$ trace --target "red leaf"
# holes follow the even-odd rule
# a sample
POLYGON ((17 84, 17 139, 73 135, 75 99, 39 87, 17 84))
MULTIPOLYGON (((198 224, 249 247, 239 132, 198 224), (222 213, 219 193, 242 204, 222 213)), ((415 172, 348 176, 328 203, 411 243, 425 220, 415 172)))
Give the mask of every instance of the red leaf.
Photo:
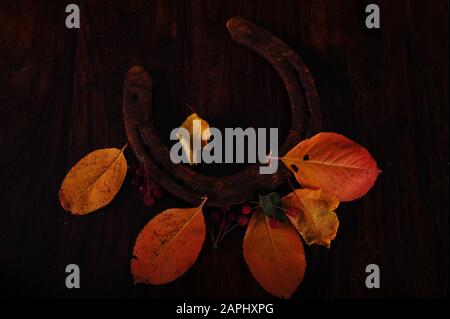
POLYGON ((357 199, 365 195, 371 188, 374 184, 380 171, 377 167, 376 163, 368 151, 361 146, 340 134, 323 132, 316 135, 309 139, 303 141, 298 144, 285 155, 282 160, 285 164, 294 174, 297 181, 305 187, 314 188, 319 188, 331 195, 335 196, 341 201, 349 201, 357 199))

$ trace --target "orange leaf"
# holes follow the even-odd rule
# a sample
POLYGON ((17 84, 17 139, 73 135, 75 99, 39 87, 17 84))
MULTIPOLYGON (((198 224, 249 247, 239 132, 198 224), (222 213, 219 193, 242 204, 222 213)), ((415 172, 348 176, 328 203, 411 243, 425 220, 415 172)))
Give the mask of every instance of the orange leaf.
POLYGON ((297 232, 290 223, 280 223, 276 228, 272 228, 269 224, 269 219, 262 211, 258 210, 253 214, 245 235, 243 245, 243 252, 245 260, 252 274, 265 290, 274 295, 280 297, 289 298, 296 290, 303 278, 306 267, 306 263, 303 245, 297 232))
POLYGON ((178 208, 168 209, 154 217, 142 230, 137 239, 134 247, 133 258, 131 261, 131 268, 135 283, 164 284, 173 281, 182 275, 193 265, 199 254, 205 238, 206 230, 202 209, 206 199, 206 197, 199 207, 184 209, 178 208))
POLYGON ((335 238, 339 225, 339 221, 334 210, 338 207, 339 201, 335 197, 324 194, 322 190, 302 189, 298 189, 282 198, 283 207, 288 208, 290 207, 298 209, 299 213, 295 216, 287 215, 294 226, 302 236, 308 245, 315 244, 322 245, 329 248, 332 240, 335 238))
POLYGON ((380 171, 375 161, 366 149, 352 141, 342 135, 334 133, 319 133, 311 138, 303 141, 298 144, 283 157, 281 159, 285 164, 294 174, 297 181, 305 187, 316 188, 320 188, 327 193, 335 196, 341 201, 349 201, 357 199, 365 195, 374 184, 380 171))
POLYGON ((63 208, 74 214, 80 215, 89 213, 109 204, 121 188, 127 172, 127 163, 123 153, 124 148, 120 149, 114 148, 102 149, 92 152, 80 160, 68 173, 64 179, 59 192, 59 199, 63 208))

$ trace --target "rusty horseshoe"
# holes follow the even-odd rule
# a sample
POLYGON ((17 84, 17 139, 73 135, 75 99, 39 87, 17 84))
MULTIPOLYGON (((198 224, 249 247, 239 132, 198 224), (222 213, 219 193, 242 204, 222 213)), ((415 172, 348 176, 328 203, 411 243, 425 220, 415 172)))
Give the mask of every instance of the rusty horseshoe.
MULTIPOLYGON (((201 197, 208 196, 207 206, 219 207, 243 203, 262 194, 269 192, 282 184, 289 177, 289 171, 281 164, 278 171, 271 175, 259 175, 259 164, 254 165, 234 174, 222 177, 215 177, 204 175, 191 169, 188 165, 175 164, 171 161, 168 148, 163 144, 158 135, 153 122, 152 103, 152 77, 140 66, 133 66, 128 71, 125 78, 123 96, 123 108, 124 120, 129 143, 139 161, 145 165, 153 179, 174 196, 195 205, 201 201, 201 197), (236 187, 236 185, 245 185, 245 187, 236 187)), ((286 88, 290 101, 292 120, 290 131, 278 154, 283 155, 300 141, 320 131, 321 123, 321 115, 319 101, 312 76, 298 55, 286 44, 266 30, 241 17, 235 17, 227 21, 226 26, 233 40, 238 43, 254 51, 271 64, 281 78, 286 88)))

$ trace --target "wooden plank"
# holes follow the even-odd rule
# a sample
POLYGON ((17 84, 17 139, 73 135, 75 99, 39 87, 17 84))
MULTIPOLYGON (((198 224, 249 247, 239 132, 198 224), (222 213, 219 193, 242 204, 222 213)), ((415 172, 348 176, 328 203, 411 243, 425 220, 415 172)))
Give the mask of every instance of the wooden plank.
MULTIPOLYGON (((340 229, 330 251, 320 247, 306 247, 308 266, 304 281, 294 297, 436 297, 449 295, 448 213, 448 1, 435 1, 432 5, 417 1, 405 2, 379 1, 382 14, 380 31, 364 28, 364 4, 359 1, 162 1, 89 1, 81 3, 81 30, 66 30, 64 4, 30 1, 1 1, 0 8, 0 144, 2 148, 0 179, 0 280, 1 294, 7 296, 69 296, 199 297, 236 298, 269 296, 253 279, 243 260, 241 246, 243 230, 235 231, 216 251, 207 242, 197 262, 185 276, 166 286, 133 286, 129 266, 134 240, 147 221, 162 209, 184 204, 168 196, 153 209, 145 209, 127 180, 118 197, 103 211, 81 218, 64 213, 57 200, 58 188, 67 170, 84 155, 97 148, 124 145, 126 141, 121 110, 122 83, 127 68, 140 63, 151 72, 155 81, 155 114, 160 135, 168 141, 169 133, 190 112, 183 106, 186 102, 217 127, 238 126, 280 126, 285 135, 290 116, 284 86, 271 67, 253 53, 233 42, 225 29, 226 19, 239 14, 272 31, 301 55, 316 80, 324 118, 323 130, 339 132, 367 147, 374 156, 383 172, 373 189, 364 199, 339 207, 340 229), (64 267, 71 262, 81 266, 83 289, 68 291, 64 285, 64 267), (381 289, 368 290, 364 285, 365 265, 376 262, 381 268, 381 289)), ((219 168, 220 175, 238 168, 219 168)), ((133 161, 131 151, 126 156, 133 161)))

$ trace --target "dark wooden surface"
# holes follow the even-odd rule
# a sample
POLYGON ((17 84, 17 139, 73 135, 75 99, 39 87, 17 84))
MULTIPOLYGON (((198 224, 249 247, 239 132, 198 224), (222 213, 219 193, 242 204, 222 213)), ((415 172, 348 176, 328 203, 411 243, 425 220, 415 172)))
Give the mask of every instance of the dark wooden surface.
MULTIPOLYGON (((69 168, 90 151, 105 147, 122 147, 126 142, 121 106, 122 83, 127 68, 140 63, 153 74, 155 81, 155 112, 162 138, 168 140, 168 132, 179 124, 188 113, 183 103, 193 105, 213 126, 279 126, 283 133, 289 120, 288 101, 282 83, 270 66, 250 51, 232 42, 225 28, 226 19, 239 14, 272 31, 300 54, 310 69, 316 82, 323 112, 323 130, 341 133, 367 147, 383 171, 371 192, 361 200, 341 205, 338 211, 341 224, 332 248, 306 247, 308 265, 305 279, 293 298, 312 297, 341 298, 354 297, 440 297, 449 295, 448 104, 448 1, 373 1, 381 7, 381 30, 369 30, 364 27, 366 1, 82 1, 81 6, 81 30, 65 29, 65 2, 2 0, 0 4, 0 168, 0 294, 9 297, 207 297, 231 298, 269 297, 252 277, 243 260, 241 245, 244 230, 239 230, 225 240, 217 251, 212 249, 208 240, 195 266, 182 278, 164 286, 133 286, 129 265, 134 239, 142 227, 163 208, 184 205, 168 196, 153 209, 145 209, 127 179, 123 188, 111 204, 97 213, 82 217, 71 216, 60 207, 57 195, 61 181, 69 168), (68 291, 65 287, 65 265, 76 262, 81 268, 81 289, 68 291), (365 265, 377 263, 381 270, 381 289, 368 290, 365 286, 365 265)), ((130 162, 136 161, 129 150, 126 155, 130 162)))

